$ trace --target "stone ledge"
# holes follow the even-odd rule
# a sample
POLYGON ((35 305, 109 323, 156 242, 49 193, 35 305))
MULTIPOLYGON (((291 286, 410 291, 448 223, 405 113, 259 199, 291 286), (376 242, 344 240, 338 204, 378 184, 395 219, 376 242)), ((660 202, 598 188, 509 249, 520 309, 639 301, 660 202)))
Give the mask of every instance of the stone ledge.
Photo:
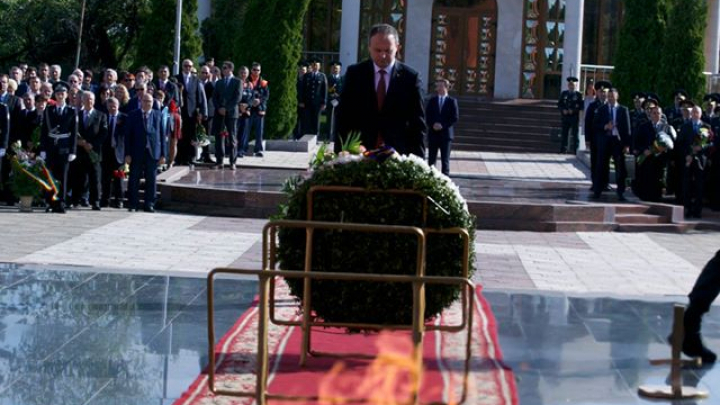
POLYGON ((305 135, 298 140, 267 140, 263 141, 264 146, 264 150, 269 151, 300 152, 305 152, 309 153, 313 151, 317 145, 317 135, 305 135))

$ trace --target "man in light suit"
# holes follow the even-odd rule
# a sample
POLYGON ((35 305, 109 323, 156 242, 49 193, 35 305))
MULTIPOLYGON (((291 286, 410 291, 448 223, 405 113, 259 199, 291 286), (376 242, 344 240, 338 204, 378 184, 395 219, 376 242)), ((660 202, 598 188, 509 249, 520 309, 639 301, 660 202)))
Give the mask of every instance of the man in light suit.
POLYGON ((436 82, 436 89, 437 95, 432 97, 428 102, 426 108, 427 122, 430 127, 428 135, 428 143, 429 149, 428 164, 434 167, 437 157, 438 149, 440 152, 442 173, 449 176, 450 166, 450 152, 452 140, 454 139, 454 126, 459 118, 459 111, 456 99, 448 95, 450 82, 444 78, 436 82))
POLYGON ((78 133, 80 138, 77 143, 77 166, 78 170, 72 180, 73 204, 79 204, 87 175, 89 188, 89 201, 93 210, 100 210, 101 172, 102 150, 108 131, 106 114, 94 108, 95 100, 95 94, 89 91, 82 91, 82 108, 80 112, 78 133))
POLYGON ((629 153, 631 143, 630 116, 628 108, 618 103, 619 94, 617 89, 612 88, 608 93, 607 104, 603 105, 596 111, 593 124, 595 140, 597 148, 596 167, 592 174, 594 198, 599 198, 606 185, 603 180, 608 177, 609 167, 609 161, 612 156, 615 165, 617 187, 616 191, 619 201, 626 201, 624 195, 627 173, 625 165, 624 154, 629 153))
POLYGON ((225 61, 222 68, 223 78, 216 82, 213 97, 213 101, 215 108, 215 116, 213 120, 213 133, 216 139, 215 148, 215 152, 217 163, 216 167, 222 168, 226 151, 229 147, 229 165, 231 170, 235 170, 235 166, 237 149, 237 140, 236 125, 239 114, 238 106, 240 101, 242 89, 240 81, 233 76, 234 64, 229 61, 225 61), (228 135, 226 139, 220 134, 224 127, 228 135))
POLYGON ((165 137, 163 133, 162 118, 162 112, 153 109, 153 96, 149 94, 143 94, 141 102, 141 108, 133 111, 129 115, 127 129, 125 133, 125 162, 130 165, 130 173, 128 193, 128 211, 136 211, 139 204, 139 189, 140 177, 144 173, 145 184, 144 195, 144 212, 154 212, 154 206, 156 191, 156 180, 157 166, 165 163, 165 137))
POLYGON ((374 149, 382 145, 392 146, 399 154, 414 154, 423 158, 425 150, 424 139, 426 131, 425 115, 419 76, 415 70, 395 59, 398 50, 399 38, 395 28, 384 23, 371 28, 369 38, 369 51, 371 59, 351 66, 347 69, 343 91, 337 111, 337 126, 338 138, 335 143, 335 151, 339 152, 341 148, 341 141, 347 139, 352 132, 360 132, 363 146, 368 149, 374 149))
POLYGON ((197 131, 197 127, 208 114, 207 100, 204 86, 196 75, 192 75, 193 62, 186 58, 182 63, 182 72, 176 76, 178 83, 183 84, 181 97, 182 103, 181 113, 182 119, 182 137, 179 142, 177 160, 181 163, 189 163, 195 160, 195 149, 191 143, 195 138, 197 131))

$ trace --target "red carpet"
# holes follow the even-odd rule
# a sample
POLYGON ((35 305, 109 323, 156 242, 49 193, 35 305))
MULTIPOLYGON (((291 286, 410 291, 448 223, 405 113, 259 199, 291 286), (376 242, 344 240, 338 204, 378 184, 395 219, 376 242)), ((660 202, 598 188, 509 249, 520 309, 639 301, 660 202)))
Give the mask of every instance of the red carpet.
MULTIPOLYGON (((368 335, 360 334, 347 334, 337 329, 313 329, 312 349, 325 352, 349 352, 370 354, 377 357, 375 361, 355 359, 339 360, 327 357, 310 357, 305 368, 298 367, 301 337, 300 328, 271 325, 269 333, 270 363, 269 394, 320 396, 325 399, 322 404, 340 403, 341 398, 376 398, 387 404, 399 403, 408 398, 407 394, 415 385, 406 365, 410 360, 411 342, 409 333, 395 332, 368 335)), ((471 369, 466 404, 516 405, 518 401, 513 372, 502 364, 502 355, 498 344, 495 321, 490 308, 478 288, 475 297, 476 310, 473 328, 471 369)), ((424 334, 424 366, 421 378, 420 403, 457 403, 462 395, 462 377, 467 333, 433 332, 424 334)), ((217 387, 230 390, 253 391, 255 386, 255 367, 257 308, 253 307, 245 313, 217 344, 217 387)), ((204 371, 174 405, 237 404, 251 404, 253 399, 215 396, 208 392, 207 375, 204 371)), ((281 320, 297 317, 297 308, 284 283, 278 283, 276 312, 281 320)), ((457 304, 444 312, 436 322, 454 325, 460 322, 461 310, 457 304)), ((298 403, 270 400, 271 404, 298 403)))

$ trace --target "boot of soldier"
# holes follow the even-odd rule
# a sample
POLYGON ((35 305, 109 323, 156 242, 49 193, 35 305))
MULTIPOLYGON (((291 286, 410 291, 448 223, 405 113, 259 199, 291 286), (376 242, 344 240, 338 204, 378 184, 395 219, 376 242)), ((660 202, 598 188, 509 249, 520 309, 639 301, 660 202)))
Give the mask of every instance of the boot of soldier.
POLYGON ((701 357, 703 364, 713 364, 717 359, 717 355, 705 346, 702 341, 700 333, 693 333, 691 334, 686 334, 683 342, 682 351, 684 354, 690 357, 701 357))

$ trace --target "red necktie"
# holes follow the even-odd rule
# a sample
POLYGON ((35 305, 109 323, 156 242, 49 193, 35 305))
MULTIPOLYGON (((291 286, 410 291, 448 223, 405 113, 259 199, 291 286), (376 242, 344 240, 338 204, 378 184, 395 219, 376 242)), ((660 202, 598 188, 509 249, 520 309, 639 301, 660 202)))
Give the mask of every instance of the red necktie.
MULTIPOLYGON (((384 78, 387 71, 381 69, 378 72, 380 76, 377 87, 377 95, 378 111, 381 111, 383 106, 386 94, 386 83, 384 78)), ((378 148, 384 145, 384 140, 381 129, 378 133, 375 147, 378 148)))

